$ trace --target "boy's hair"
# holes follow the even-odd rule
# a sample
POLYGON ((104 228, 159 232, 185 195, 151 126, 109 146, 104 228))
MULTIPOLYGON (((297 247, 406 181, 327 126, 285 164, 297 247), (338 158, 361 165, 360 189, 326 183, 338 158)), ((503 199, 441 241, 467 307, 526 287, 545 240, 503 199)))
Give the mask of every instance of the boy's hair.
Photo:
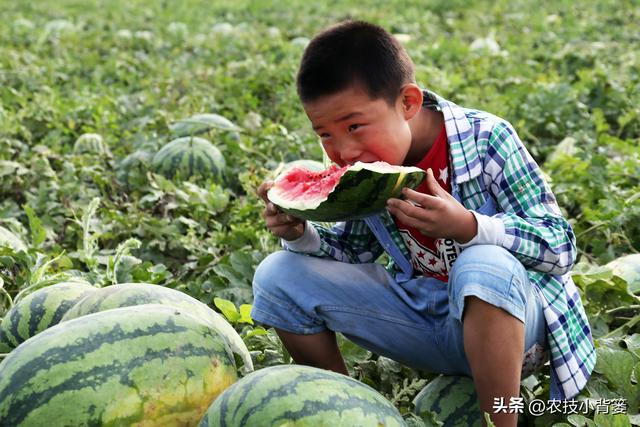
POLYGON ((379 26, 366 22, 348 20, 326 29, 312 39, 304 52, 296 80, 298 95, 303 103, 314 101, 323 96, 333 94, 359 83, 372 99, 382 98, 391 105, 395 102, 402 86, 415 81, 413 64, 407 53, 395 37, 379 26))

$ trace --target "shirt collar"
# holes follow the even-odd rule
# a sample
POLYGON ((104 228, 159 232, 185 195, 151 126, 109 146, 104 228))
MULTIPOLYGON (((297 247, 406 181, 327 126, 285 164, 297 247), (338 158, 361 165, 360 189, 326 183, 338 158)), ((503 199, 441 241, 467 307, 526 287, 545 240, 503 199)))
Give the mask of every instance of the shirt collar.
POLYGON ((458 184, 468 181, 480 175, 482 168, 473 130, 463 108, 441 97, 435 93, 427 90, 423 90, 424 99, 423 102, 423 107, 428 108, 435 111, 439 111, 443 114, 452 163, 453 173, 453 180, 458 184))

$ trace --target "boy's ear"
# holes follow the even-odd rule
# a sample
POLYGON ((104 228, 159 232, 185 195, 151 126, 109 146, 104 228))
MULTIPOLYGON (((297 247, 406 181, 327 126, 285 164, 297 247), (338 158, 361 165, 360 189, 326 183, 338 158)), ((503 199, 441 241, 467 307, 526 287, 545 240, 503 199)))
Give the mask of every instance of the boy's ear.
POLYGON ((399 100, 405 120, 408 120, 415 116, 422 108, 423 96, 422 90, 415 83, 408 83, 402 87, 399 97, 399 100))

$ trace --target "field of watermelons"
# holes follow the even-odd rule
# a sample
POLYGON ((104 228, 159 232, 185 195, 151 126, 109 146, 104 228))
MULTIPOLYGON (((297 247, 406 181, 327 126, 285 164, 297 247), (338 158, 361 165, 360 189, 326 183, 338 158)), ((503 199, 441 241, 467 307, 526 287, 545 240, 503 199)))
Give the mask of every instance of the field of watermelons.
POLYGON ((338 336, 351 378, 295 366, 274 331, 251 321, 252 276, 259 262, 280 245, 264 226, 256 187, 286 163, 300 159, 324 161, 321 147, 298 101, 294 81, 299 59, 310 38, 320 29, 348 17, 374 21, 395 34, 415 60, 418 84, 464 106, 488 110, 510 121, 544 171, 562 209, 575 230, 579 254, 572 276, 580 289, 596 342, 597 362, 593 376, 577 398, 580 410, 551 405, 541 414, 531 414, 529 402, 549 399, 549 366, 522 381, 522 426, 640 426, 640 5, 631 0, 536 2, 532 0, 458 1, 287 2, 174 0, 83 1, 69 0, 20 2, 0 0, 0 358, 0 425, 189 425, 276 426, 296 416, 298 425, 431 426, 478 425, 473 387, 467 379, 444 377, 412 369, 362 349, 338 336))

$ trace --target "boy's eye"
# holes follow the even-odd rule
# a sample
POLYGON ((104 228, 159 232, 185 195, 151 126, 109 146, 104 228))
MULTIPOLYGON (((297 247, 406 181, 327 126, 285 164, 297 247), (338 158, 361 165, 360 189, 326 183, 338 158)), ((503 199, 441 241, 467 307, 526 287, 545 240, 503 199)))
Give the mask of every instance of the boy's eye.
POLYGON ((359 124, 353 124, 349 126, 348 130, 351 132, 357 129, 362 125, 359 124))

